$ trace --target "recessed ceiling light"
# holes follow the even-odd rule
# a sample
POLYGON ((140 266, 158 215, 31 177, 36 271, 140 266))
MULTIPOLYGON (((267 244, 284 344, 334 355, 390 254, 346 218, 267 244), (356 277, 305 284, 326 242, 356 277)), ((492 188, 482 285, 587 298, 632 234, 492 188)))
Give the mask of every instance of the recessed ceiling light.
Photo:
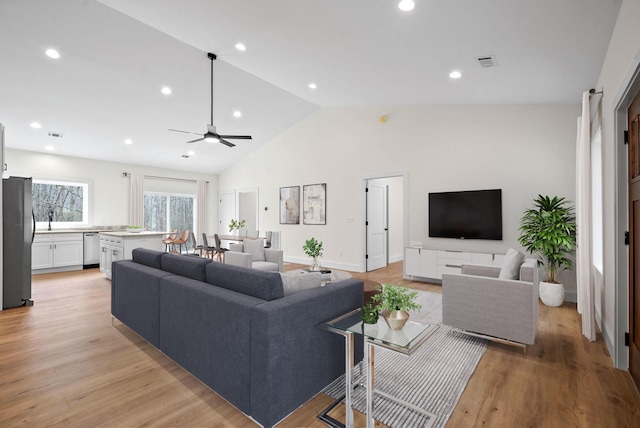
POLYGON ((49 151, 54 151, 54 147, 50 145, 49 145, 44 148, 49 151))
POLYGON ((54 49, 47 49, 45 52, 47 56, 54 59, 58 59, 60 58, 60 54, 54 49))
POLYGON ((43 126, 37 122, 32 122, 30 125, 32 128, 39 129, 43 126))
POLYGON ((195 154, 195 152, 191 150, 190 152, 189 150, 187 154, 190 156, 194 156, 195 154))
POLYGON ((124 142, 125 144, 130 145, 133 143, 131 139, 125 139, 124 142))
POLYGON ((318 86, 314 83, 311 83, 307 86, 312 89, 316 89, 317 87, 318 86))
POLYGON ((410 11, 414 9, 415 5, 414 1, 412 0, 401 0, 398 5, 399 8, 404 11, 410 11))
POLYGON ((453 79, 457 79, 461 77, 463 75, 458 71, 452 71, 449 75, 449 77, 453 79))
POLYGON ((237 50, 242 51, 246 51, 246 47, 245 45, 241 43, 237 43, 235 46, 237 50))
POLYGON ((233 112, 233 116, 237 118, 241 117, 242 115, 243 114, 239 111, 237 110, 233 112))
POLYGON ((166 95, 168 95, 172 93, 172 92, 171 88, 170 88, 166 86, 164 87, 162 87, 161 92, 166 95))

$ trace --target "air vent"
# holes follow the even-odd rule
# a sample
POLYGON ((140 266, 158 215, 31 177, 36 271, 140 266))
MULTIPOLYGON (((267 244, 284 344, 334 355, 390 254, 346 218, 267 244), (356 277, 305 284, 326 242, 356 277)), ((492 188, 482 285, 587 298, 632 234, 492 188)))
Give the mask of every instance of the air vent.
POLYGON ((48 136, 50 137, 57 138, 63 138, 65 134, 57 132, 48 132, 48 136))
POLYGON ((493 56, 483 56, 481 57, 477 57, 476 60, 477 60, 480 67, 486 68, 493 67, 497 66, 497 62, 495 57, 493 56))

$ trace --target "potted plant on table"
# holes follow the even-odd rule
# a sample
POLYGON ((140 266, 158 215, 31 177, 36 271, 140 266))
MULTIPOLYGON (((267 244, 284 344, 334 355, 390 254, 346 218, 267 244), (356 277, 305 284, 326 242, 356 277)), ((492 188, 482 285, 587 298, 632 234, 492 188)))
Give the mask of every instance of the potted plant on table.
POLYGON ((418 295, 417 291, 411 291, 405 287, 388 284, 384 284, 377 287, 379 292, 371 298, 377 303, 377 309, 381 311, 382 315, 390 329, 395 330, 402 330, 409 318, 409 313, 406 311, 414 310, 418 310, 422 307, 416 301, 418 295))
POLYGON ((302 248, 306 255, 312 258, 312 264, 310 267, 310 271, 319 271, 321 268, 319 264, 317 259, 323 255, 323 242, 319 241, 313 237, 305 241, 305 242, 302 248))
POLYGON ((231 221, 228 227, 229 227, 229 232, 233 232, 234 230, 238 230, 238 231, 245 226, 246 222, 246 220, 245 219, 239 220, 231 219, 231 221))
POLYGON ((569 256, 575 254, 576 238, 576 228, 574 207, 569 205, 565 198, 553 197, 539 195, 534 201, 534 207, 525 211, 522 217, 519 229, 521 233, 517 241, 531 254, 538 253, 542 260, 538 259, 538 265, 546 265, 547 281, 541 281, 539 287, 540 300, 548 306, 560 306, 564 300, 564 286, 557 281, 557 272, 563 268, 572 268, 573 262, 569 256))

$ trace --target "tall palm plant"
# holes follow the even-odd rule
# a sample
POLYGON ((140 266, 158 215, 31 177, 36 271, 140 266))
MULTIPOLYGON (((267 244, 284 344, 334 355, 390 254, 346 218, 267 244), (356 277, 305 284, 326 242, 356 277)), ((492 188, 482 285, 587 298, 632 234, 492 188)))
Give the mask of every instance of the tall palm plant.
POLYGON ((518 239, 519 243, 531 254, 538 253, 543 260, 537 263, 546 265, 548 282, 557 283, 556 276, 558 269, 573 267, 573 261, 568 256, 575 254, 576 240, 576 228, 574 208, 563 198, 538 195, 534 201, 534 207, 525 211, 522 217, 519 229, 521 233, 518 239))

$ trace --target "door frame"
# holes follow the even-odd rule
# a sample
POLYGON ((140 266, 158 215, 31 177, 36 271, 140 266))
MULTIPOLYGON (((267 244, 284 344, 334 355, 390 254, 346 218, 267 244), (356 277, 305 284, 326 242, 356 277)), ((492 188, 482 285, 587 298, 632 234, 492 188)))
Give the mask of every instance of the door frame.
POLYGON ((360 251, 361 255, 360 260, 359 272, 366 272, 366 255, 367 251, 366 244, 367 237, 366 236, 367 230, 365 222, 367 209, 366 192, 367 181, 373 179, 381 179, 386 178, 401 177, 403 182, 403 230, 402 234, 404 247, 406 247, 409 241, 408 238, 408 215, 409 211, 408 206, 409 199, 408 192, 409 187, 408 175, 408 171, 403 170, 401 171, 382 173, 377 173, 361 175, 359 179, 359 187, 361 214, 360 230, 361 240, 360 251))
MULTIPOLYGON (((613 344, 606 343, 612 355, 613 361, 616 368, 628 370, 629 366, 629 348, 625 346, 625 334, 629 329, 629 280, 628 276, 629 270, 628 248, 624 241, 624 235, 628 228, 628 205, 627 146, 624 142, 624 132, 627 128, 627 110, 636 93, 640 92, 640 52, 635 58, 616 95, 612 104, 614 108, 614 121, 613 126, 615 150, 615 216, 615 280, 615 323, 613 344)), ((609 338, 604 335, 605 341, 609 338)))

